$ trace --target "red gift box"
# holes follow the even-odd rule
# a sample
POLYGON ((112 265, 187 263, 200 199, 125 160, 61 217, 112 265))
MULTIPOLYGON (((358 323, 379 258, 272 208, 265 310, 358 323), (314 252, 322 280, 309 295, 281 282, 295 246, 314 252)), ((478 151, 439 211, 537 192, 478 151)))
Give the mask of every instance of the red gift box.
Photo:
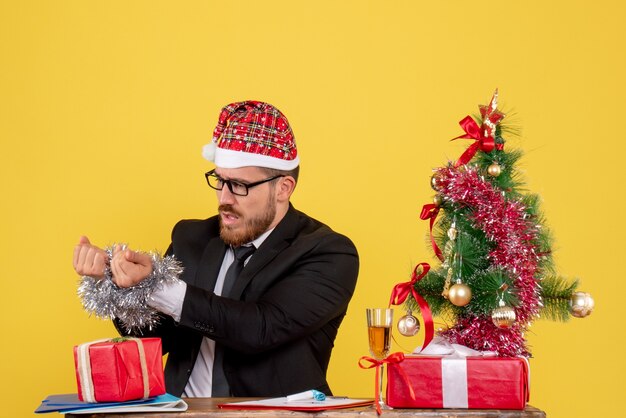
POLYGON ((79 400, 87 402, 119 402, 147 398, 165 394, 161 342, 161 338, 122 338, 113 340, 102 340, 84 344, 74 347, 74 356, 79 400))
POLYGON ((524 409, 529 397, 529 371, 526 359, 520 358, 485 357, 406 356, 402 362, 388 364, 387 405, 398 408, 458 408, 481 409, 524 409))

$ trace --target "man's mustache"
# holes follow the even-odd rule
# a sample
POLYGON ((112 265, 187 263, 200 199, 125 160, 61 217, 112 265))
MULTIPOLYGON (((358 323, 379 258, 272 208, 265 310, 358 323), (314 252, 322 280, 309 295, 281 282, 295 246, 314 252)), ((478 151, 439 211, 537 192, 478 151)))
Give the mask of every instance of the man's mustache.
POLYGON ((232 205, 228 204, 221 204, 223 205, 219 205, 218 210, 219 213, 224 212, 228 212, 238 217, 241 217, 241 214, 232 207, 232 205))

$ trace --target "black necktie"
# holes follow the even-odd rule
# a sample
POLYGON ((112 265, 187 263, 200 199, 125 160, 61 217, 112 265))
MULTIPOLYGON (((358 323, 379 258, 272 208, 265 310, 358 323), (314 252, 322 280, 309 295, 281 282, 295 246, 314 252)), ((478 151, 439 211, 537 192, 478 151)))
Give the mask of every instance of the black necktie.
MULTIPOLYGON (((244 267, 245 260, 257 249, 252 245, 250 246, 241 246, 234 249, 234 259, 227 271, 224 280, 221 295, 225 297, 229 297, 234 283, 244 267)), ((223 349, 220 345, 216 343, 213 367, 212 390, 212 397, 231 397, 229 386, 223 368, 223 349)))
POLYGON ((241 271, 243 270, 245 261, 256 249, 253 244, 250 246, 241 246, 234 249, 234 260, 227 270, 224 280, 221 296, 229 297, 233 286, 241 271))

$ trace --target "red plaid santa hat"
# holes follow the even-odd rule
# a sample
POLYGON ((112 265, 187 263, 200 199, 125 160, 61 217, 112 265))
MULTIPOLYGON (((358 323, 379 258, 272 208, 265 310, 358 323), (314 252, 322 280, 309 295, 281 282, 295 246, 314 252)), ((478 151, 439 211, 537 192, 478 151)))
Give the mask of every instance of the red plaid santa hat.
POLYGON ((293 133, 285 116, 277 109, 269 104, 257 101, 245 101, 229 104, 223 108, 219 117, 218 123, 214 131, 212 141, 203 147, 203 157, 210 161, 214 162, 216 166, 224 168, 238 168, 248 166, 264 167, 282 170, 291 170, 299 166, 299 159, 293 133))

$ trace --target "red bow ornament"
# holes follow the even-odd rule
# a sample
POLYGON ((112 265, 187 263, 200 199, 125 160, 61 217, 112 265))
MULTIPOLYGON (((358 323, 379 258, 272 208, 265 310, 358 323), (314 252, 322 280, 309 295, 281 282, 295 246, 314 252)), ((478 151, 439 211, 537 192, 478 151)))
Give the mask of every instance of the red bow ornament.
POLYGON ((443 262, 444 258, 442 252, 438 246, 433 236, 433 227, 439 212, 440 208, 435 204, 427 204, 423 206, 420 216, 420 220, 430 220, 430 227, 429 231, 431 243, 436 256, 443 262))
POLYGON ((425 333, 424 342, 421 349, 424 350, 432 340, 434 333, 434 328, 432 316, 429 306, 425 299, 415 290, 415 284, 424 277, 430 269, 430 265, 427 263, 420 263, 415 268, 409 282, 400 283, 394 286, 391 295, 389 305, 400 305, 405 301, 409 294, 412 294, 418 305, 424 321, 425 333), (418 271, 421 266, 421 271, 418 275, 418 271))
POLYGON ((459 122, 460 126, 466 133, 451 140, 462 139, 475 139, 474 143, 468 147, 455 164, 455 168, 468 163, 480 148, 484 152, 488 153, 496 149, 502 150, 502 144, 496 144, 494 138, 496 127, 501 120, 505 117, 505 114, 497 110, 497 102, 498 93, 497 88, 488 106, 480 105, 479 108, 483 122, 480 127, 471 116, 467 116, 459 122))

